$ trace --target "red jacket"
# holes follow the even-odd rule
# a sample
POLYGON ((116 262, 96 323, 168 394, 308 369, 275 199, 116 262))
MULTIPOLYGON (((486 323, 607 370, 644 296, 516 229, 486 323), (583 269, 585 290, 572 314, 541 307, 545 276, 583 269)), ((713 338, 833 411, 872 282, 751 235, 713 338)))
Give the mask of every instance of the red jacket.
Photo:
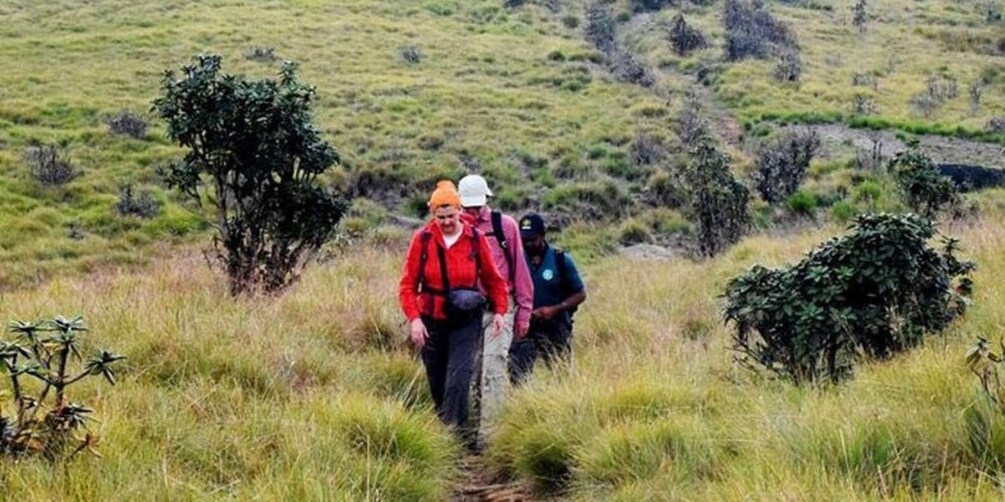
MULTIPOLYGON (((414 234, 408 250, 399 285, 399 300, 405 316, 411 321, 422 316, 428 316, 440 320, 446 320, 444 308, 445 297, 442 293, 444 286, 441 274, 438 248, 445 247, 442 231, 432 221, 414 234), (432 291, 420 292, 419 273, 424 232, 430 232, 425 269, 425 282, 432 291)), ((485 291, 494 313, 505 314, 508 308, 507 299, 507 282, 499 273, 493 261, 491 249, 484 235, 479 231, 478 260, 475 259, 474 232, 471 226, 463 224, 461 236, 455 244, 445 251, 450 287, 478 287, 479 281, 485 291), (480 260, 480 277, 477 271, 480 260)))

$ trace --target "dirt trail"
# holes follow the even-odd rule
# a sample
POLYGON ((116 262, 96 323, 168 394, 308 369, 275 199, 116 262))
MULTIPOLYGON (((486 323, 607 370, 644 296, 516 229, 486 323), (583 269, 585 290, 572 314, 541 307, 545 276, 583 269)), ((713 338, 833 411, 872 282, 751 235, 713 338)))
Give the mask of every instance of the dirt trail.
POLYGON ((454 491, 453 502, 522 502, 535 500, 528 489, 521 482, 502 482, 495 477, 485 464, 483 457, 476 454, 467 454, 459 460, 459 466, 462 473, 461 479, 454 491))
MULTIPOLYGON (((891 130, 875 131, 864 129, 855 129, 839 124, 828 124, 824 125, 804 125, 790 126, 786 129, 804 129, 808 128, 817 132, 821 139, 822 146, 820 154, 822 159, 840 159, 855 155, 857 151, 871 151, 875 140, 883 158, 891 158, 897 153, 906 149, 906 144, 897 137, 896 132, 891 130)), ((960 138, 931 135, 918 136, 920 148, 938 164, 963 164, 1005 168, 1005 149, 1001 144, 987 143, 960 138)))

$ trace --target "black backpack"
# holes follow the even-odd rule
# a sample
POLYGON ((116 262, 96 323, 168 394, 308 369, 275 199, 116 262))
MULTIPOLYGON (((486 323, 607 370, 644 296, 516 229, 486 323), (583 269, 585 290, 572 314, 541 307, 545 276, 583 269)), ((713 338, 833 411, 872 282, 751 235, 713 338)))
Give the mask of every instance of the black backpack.
POLYGON ((496 239, 502 249, 508 265, 509 276, 508 278, 510 285, 513 285, 515 277, 515 269, 512 254, 509 249, 508 243, 502 225, 502 213, 498 211, 491 211, 491 222, 493 231, 484 235, 491 236, 496 239))

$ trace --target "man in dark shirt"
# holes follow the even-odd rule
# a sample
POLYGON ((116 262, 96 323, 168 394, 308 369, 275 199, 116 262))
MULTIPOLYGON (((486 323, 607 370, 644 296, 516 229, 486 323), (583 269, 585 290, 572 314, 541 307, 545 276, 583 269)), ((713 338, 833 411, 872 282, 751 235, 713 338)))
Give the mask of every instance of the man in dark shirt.
POLYGON ((514 342, 510 347, 509 369, 511 380, 517 386, 529 376, 537 357, 543 358, 548 365, 557 358, 568 359, 571 354, 572 316, 575 310, 586 298, 586 290, 573 261, 564 251, 551 247, 547 242, 544 221, 539 215, 532 213, 523 217, 519 223, 526 256, 534 286, 534 300, 529 333, 524 339, 514 342))

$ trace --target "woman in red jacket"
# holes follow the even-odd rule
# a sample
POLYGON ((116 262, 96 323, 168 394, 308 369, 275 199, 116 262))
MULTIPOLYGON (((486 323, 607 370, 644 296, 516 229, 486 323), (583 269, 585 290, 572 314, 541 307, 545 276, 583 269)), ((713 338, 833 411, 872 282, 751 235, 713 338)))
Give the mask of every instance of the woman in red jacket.
POLYGON ((399 299, 404 313, 411 325, 411 339, 422 351, 422 357, 437 413, 441 421, 462 431, 468 417, 468 405, 473 366, 482 341, 482 312, 489 307, 495 314, 489 335, 497 337, 503 326, 503 315, 508 311, 506 283, 495 267, 490 249, 484 235, 461 221, 460 198, 452 182, 440 181, 428 204, 435 219, 413 235, 399 286, 399 299))

